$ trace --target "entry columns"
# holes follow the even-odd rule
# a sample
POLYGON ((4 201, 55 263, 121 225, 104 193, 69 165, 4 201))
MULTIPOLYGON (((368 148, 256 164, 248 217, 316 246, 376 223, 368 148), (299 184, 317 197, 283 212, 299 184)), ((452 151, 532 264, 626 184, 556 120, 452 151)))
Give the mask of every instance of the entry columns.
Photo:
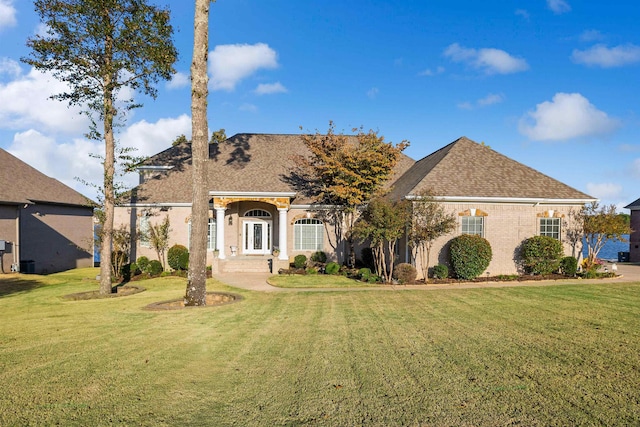
POLYGON ((218 259, 226 259, 225 253, 224 232, 224 224, 225 214, 226 208, 215 207, 216 215, 216 247, 219 252, 218 259))
POLYGON ((279 220, 279 244, 280 254, 278 259, 283 260, 288 260, 287 239, 287 216, 288 208, 278 208, 279 220))

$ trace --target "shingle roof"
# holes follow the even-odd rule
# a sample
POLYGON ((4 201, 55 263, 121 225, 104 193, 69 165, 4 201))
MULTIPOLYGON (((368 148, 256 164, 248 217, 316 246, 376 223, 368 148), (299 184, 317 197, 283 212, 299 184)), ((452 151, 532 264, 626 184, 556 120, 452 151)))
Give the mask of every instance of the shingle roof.
POLYGON ((626 209, 636 210, 640 208, 640 198, 638 199, 624 207, 626 209))
POLYGON ((45 175, 4 150, 0 149, 0 203, 19 204, 37 202, 71 205, 88 206, 93 203, 81 194, 57 180, 45 175))
MULTIPOLYGON (((293 165, 293 157, 300 155, 304 156, 310 154, 300 135, 264 134, 237 134, 223 142, 210 145, 210 160, 207 165, 208 171, 207 175, 209 191, 217 192, 261 192, 265 193, 284 192, 296 192, 295 187, 289 180, 293 165)), ((191 203, 191 168, 189 144, 181 144, 162 152, 144 162, 145 166, 173 165, 173 169, 154 179, 150 179, 136 188, 134 201, 141 203, 191 203), (175 161, 176 156, 182 157, 179 163, 175 161)), ((403 154, 396 168, 395 176, 399 176, 415 162, 403 154)), ((299 195, 296 199, 296 203, 305 203, 310 202, 299 195)))
POLYGON ((477 143, 465 137, 462 137, 415 163, 411 169, 395 182, 392 196, 398 197, 417 194, 424 190, 432 190, 436 195, 452 197, 510 198, 565 199, 593 200, 592 197, 505 156, 488 147, 477 143))

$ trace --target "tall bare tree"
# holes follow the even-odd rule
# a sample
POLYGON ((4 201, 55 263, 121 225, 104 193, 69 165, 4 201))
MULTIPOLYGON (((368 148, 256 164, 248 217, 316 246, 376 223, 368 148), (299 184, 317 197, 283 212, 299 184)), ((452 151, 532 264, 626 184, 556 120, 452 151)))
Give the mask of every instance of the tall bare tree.
POLYGON ((100 252, 101 270, 100 293, 105 294, 112 292, 112 280, 111 258, 113 239, 114 206, 116 194, 114 180, 116 168, 116 139, 114 128, 120 123, 127 111, 142 106, 132 99, 117 99, 123 88, 130 88, 155 98, 157 93, 154 86, 160 79, 169 80, 174 72, 173 66, 178 56, 172 40, 173 31, 168 10, 149 5, 146 0, 37 0, 33 3, 41 21, 46 25, 46 33, 36 35, 26 42, 32 53, 22 60, 40 71, 51 72, 54 77, 68 85, 68 91, 53 96, 52 98, 80 106, 92 123, 87 138, 104 141, 105 149, 103 158, 104 174, 102 190, 104 220, 102 225, 101 248, 100 252))
POLYGON ((191 100, 192 120, 192 209, 190 239, 190 255, 187 286, 184 301, 186 306, 206 306, 206 257, 208 214, 208 197, 206 173, 206 167, 209 157, 209 146, 207 112, 208 80, 207 69, 208 47, 209 49, 208 36, 210 0, 195 0, 194 35, 193 57, 191 67, 192 96, 191 100))

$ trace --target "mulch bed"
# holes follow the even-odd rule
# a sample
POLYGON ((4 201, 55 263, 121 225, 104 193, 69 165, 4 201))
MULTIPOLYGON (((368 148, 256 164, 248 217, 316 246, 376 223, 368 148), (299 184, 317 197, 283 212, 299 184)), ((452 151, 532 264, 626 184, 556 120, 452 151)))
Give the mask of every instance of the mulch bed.
POLYGON ((145 288, 141 286, 132 285, 116 286, 115 288, 115 292, 106 295, 100 294, 99 290, 84 292, 76 293, 63 296, 63 299, 75 301, 96 299, 111 298, 127 296, 135 294, 142 292, 146 290, 145 288))
POLYGON ((206 306, 185 306, 184 299, 178 299, 154 303, 143 308, 147 310, 156 310, 160 311, 199 308, 203 308, 224 305, 238 302, 243 299, 241 295, 224 292, 208 292, 206 295, 206 306))

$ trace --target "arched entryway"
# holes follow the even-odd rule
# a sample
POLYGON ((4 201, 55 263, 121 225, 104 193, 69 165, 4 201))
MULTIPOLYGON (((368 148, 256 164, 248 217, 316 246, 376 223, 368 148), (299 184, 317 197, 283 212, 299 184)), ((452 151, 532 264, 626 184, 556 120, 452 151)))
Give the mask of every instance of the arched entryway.
POLYGON ((273 238, 273 223, 272 216, 267 210, 261 209, 252 209, 244 213, 242 220, 242 253, 246 255, 266 255, 271 254, 273 238))

